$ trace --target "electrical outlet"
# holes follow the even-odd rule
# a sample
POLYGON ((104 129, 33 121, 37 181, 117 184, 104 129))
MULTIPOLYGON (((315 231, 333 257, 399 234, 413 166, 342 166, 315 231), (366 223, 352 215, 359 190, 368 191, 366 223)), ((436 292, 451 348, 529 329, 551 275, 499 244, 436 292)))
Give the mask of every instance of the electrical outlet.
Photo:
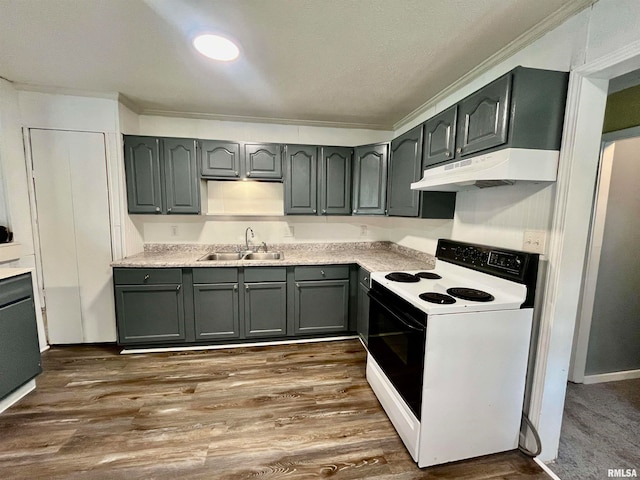
POLYGON ((177 225, 172 225, 171 227, 170 225, 171 236, 174 237, 178 236, 179 234, 179 229, 177 225))
POLYGON ((368 235, 368 229, 367 225, 361 225, 360 228, 360 236, 364 236, 363 237, 368 235))
POLYGON ((545 251, 546 235, 546 231, 535 231, 527 230, 524 232, 523 249, 529 252, 543 254, 545 251))

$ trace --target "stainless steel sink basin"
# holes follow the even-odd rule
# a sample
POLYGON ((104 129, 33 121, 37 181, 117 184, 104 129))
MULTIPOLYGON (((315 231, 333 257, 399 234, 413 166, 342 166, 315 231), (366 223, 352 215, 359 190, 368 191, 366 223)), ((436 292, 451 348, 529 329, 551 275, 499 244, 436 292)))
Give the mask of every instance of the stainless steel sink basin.
POLYGON ((245 255, 242 259, 245 260, 279 260, 284 258, 284 254, 281 252, 253 252, 245 255))
POLYGON ((212 253, 208 253, 202 257, 197 260, 199 261, 227 261, 240 260, 242 257, 242 253, 236 252, 214 252, 212 253))

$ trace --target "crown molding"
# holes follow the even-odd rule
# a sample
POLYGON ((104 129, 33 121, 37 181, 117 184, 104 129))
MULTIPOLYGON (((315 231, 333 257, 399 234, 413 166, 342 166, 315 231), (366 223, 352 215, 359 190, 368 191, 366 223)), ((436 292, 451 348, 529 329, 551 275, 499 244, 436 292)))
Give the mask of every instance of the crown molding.
POLYGON ((174 117, 194 119, 213 120, 236 122, 264 123, 305 126, 331 128, 343 128, 392 131, 392 124, 362 123, 358 123, 331 121, 304 120, 273 117, 265 117, 233 115, 217 114, 201 112, 193 112, 153 109, 148 109, 142 108, 139 115, 174 117))
POLYGON ((104 92, 67 88, 52 86, 47 86, 13 82, 12 82, 15 88, 20 91, 26 91, 40 93, 60 95, 73 96, 108 99, 111 100, 118 100, 118 93, 112 92, 104 92))
POLYGON ((119 93, 118 92, 117 97, 118 102, 136 114, 140 115, 141 113, 141 109, 139 105, 134 101, 125 95, 119 93))
POLYGON ((594 4, 597 0, 570 0, 552 14, 522 34, 513 41, 482 62, 456 81, 398 121, 393 124, 393 130, 395 131, 405 126, 433 107, 439 102, 470 83, 481 75, 514 55, 560 25, 565 21, 578 13, 594 4))

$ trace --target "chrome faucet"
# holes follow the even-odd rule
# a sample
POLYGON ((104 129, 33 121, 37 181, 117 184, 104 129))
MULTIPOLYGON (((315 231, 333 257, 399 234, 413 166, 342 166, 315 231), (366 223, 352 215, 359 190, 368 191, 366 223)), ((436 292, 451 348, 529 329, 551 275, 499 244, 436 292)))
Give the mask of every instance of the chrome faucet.
POLYGON ((248 252, 252 250, 250 249, 249 245, 249 239, 248 235, 250 231, 251 235, 251 238, 254 238, 254 232, 251 227, 247 227, 247 228, 245 231, 245 244, 246 250, 244 251, 248 252))

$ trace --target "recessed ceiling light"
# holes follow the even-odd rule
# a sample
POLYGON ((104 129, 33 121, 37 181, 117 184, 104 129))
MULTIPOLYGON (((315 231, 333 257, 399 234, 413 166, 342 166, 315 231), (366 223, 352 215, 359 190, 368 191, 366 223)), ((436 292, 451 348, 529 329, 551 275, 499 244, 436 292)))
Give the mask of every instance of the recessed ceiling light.
POLYGON ((239 55, 239 49, 237 45, 230 40, 218 35, 208 34, 204 34, 196 37, 193 41, 194 47, 203 55, 211 59, 222 61, 231 61, 236 59, 239 55))

